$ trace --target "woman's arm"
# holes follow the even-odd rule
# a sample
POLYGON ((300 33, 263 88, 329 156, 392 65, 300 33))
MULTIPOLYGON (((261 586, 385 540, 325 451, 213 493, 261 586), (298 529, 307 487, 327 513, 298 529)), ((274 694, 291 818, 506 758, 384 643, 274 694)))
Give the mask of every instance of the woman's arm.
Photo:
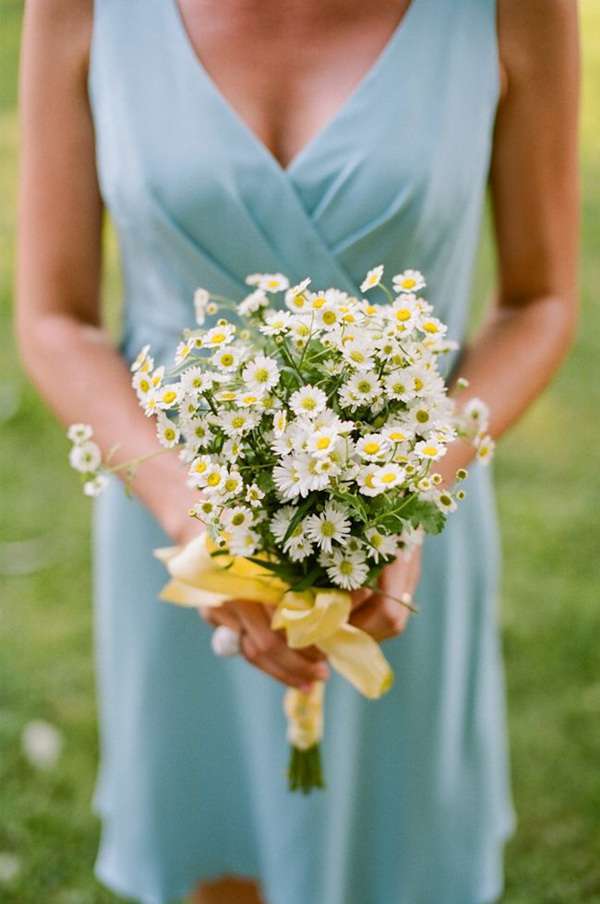
MULTIPOLYGON (((490 407, 492 436, 499 437, 514 423, 550 381, 570 346, 577 320, 577 268, 579 221, 578 158, 579 63, 577 5, 569 0, 501 0, 499 7, 499 29, 504 88, 496 124, 491 172, 491 190, 498 265, 498 289, 485 323, 461 359, 455 375, 469 379, 469 389, 460 395, 461 405, 474 395, 483 399, 490 407)), ((463 443, 455 445, 438 468, 450 483, 457 468, 467 465, 474 452, 463 443)))
MULTIPOLYGON (((34 382, 63 423, 90 422, 104 454, 118 443, 114 464, 157 451, 154 423, 144 417, 131 388, 130 373, 101 325, 100 299, 102 206, 97 179, 93 126, 87 95, 87 71, 92 18, 92 0, 33 0, 26 6, 21 69, 21 109, 22 131, 17 280, 17 332, 23 363, 34 382)), ((228 604, 229 621, 245 627, 245 654, 257 667, 291 685, 302 686, 328 674, 326 666, 288 648, 280 634, 272 631, 264 608, 256 604, 228 604)), ((175 541, 184 542, 197 534, 198 524, 186 515, 193 500, 183 470, 174 454, 147 461, 133 480, 133 490, 175 541)))
MULTIPOLYGON (((496 123, 491 170, 491 189, 498 264, 498 290, 483 328, 466 349, 454 374, 468 379, 470 387, 459 394, 461 406, 472 397, 479 397, 490 406, 490 433, 497 438, 517 420, 548 383, 570 346, 576 324, 578 228, 578 156, 577 151, 579 72, 577 5, 571 0, 499 0, 499 33, 504 86, 496 123)), ((355 612, 353 622, 381 638, 402 632, 408 612, 386 597, 374 597, 355 612)), ((388 593, 412 592, 419 578, 418 553, 407 562, 400 559, 383 571, 383 586, 388 593)), ((454 481, 456 470, 469 465, 474 449, 463 442, 455 442, 436 467, 448 485, 454 481)))
MULTIPOLYGON (((21 63, 20 98, 22 138, 18 227, 17 302, 16 328, 23 362, 34 383, 63 422, 90 421, 102 450, 121 444, 114 461, 124 461, 157 449, 153 424, 144 416, 131 389, 129 369, 114 348, 100 321, 100 294, 102 207, 97 180, 93 127, 86 89, 87 64, 91 31, 92 3, 88 0, 46 0, 42 3, 30 2, 26 6, 21 63)), ((179 539, 187 525, 185 515, 192 499, 176 456, 163 456, 145 464, 134 480, 134 490, 172 536, 179 539)))

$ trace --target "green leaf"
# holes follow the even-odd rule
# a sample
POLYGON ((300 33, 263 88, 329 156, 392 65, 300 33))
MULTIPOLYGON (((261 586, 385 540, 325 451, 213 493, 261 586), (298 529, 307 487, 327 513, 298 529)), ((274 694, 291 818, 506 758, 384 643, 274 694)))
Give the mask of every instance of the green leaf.
POLYGON ((313 496, 309 494, 309 495, 297 509, 289 525, 283 538, 282 545, 292 536, 294 531, 306 513, 313 505, 315 500, 313 496))

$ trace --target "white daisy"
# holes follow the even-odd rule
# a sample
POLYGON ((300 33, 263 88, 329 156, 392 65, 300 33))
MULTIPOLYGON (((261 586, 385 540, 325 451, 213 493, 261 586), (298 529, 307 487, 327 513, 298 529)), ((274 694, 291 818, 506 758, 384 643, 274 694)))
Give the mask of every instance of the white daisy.
POLYGON ((157 407, 163 410, 167 410, 176 407, 180 400, 182 388, 180 384, 165 384, 156 392, 156 399, 157 407))
POLYGON ((395 292, 415 292, 419 291, 427 285, 422 274, 416 270, 406 270, 401 273, 394 275, 392 280, 395 292))
POLYGON ((209 470, 213 464, 213 460, 211 456, 204 454, 194 459, 189 470, 188 474, 193 484, 200 487, 203 483, 209 470))
POLYGON ((285 290, 289 287, 289 281, 287 277, 280 273, 276 273, 274 274, 262 274, 258 283, 259 288, 267 292, 279 292, 285 290))
POLYGON ((141 370, 147 373, 153 369, 154 365, 153 360, 149 354, 150 349, 150 345, 146 344, 141 350, 131 365, 131 371, 135 373, 136 371, 141 370))
POLYGON ((328 575, 335 585, 347 590, 357 589, 363 586, 368 576, 369 570, 364 553, 359 551, 349 552, 337 547, 327 558, 325 567, 328 575))
POLYGON ((213 379, 212 375, 200 366, 195 366, 186 370, 181 376, 180 381, 183 392, 190 393, 195 399, 201 394, 212 389, 213 383, 213 379))
POLYGON ((258 551, 260 540, 259 536, 255 531, 251 530, 233 531, 231 534, 228 545, 229 551, 232 555, 246 557, 252 556, 258 551))
POLYGON ((220 517, 221 521, 226 528, 233 531, 234 530, 247 529, 251 527, 254 521, 254 514, 249 507, 238 505, 233 507, 224 509, 220 517))
POLYGON ((384 437, 391 443, 395 444, 407 442, 412 439, 414 435, 413 431, 409 429, 403 424, 392 421, 393 422, 387 422, 381 432, 384 437))
POLYGON ((446 446, 431 439, 416 442, 414 449, 414 453, 422 460, 428 460, 437 461, 445 455, 447 450, 446 446))
POLYGON ((281 437, 284 433, 286 429, 287 425, 287 412, 284 408, 283 410, 276 411, 273 418, 273 427, 274 433, 276 437, 281 437))
POLYGON ((347 515, 347 511, 334 503, 327 503, 322 513, 310 515, 303 522, 308 537, 324 552, 331 552, 333 548, 333 543, 344 545, 350 533, 351 523, 347 515))
POLYGON ((166 448, 173 448, 178 444, 180 437, 180 433, 176 424, 165 415, 159 414, 156 425, 157 435, 160 444, 166 448))
POLYGON ((282 543, 290 525, 297 511, 297 507, 292 505, 286 505, 278 510, 271 519, 269 526, 272 533, 278 543, 282 543))
POLYGON ((383 265, 379 265, 369 271, 360 286, 361 291, 365 292, 379 285, 380 285, 384 269, 383 265))
POLYGON ((236 369, 240 361, 241 355, 239 350, 232 347, 220 348, 211 358, 211 363, 224 372, 228 373, 236 369))
POLYGON ((256 412, 246 410, 222 411, 217 418, 220 428, 230 437, 237 437, 243 435, 256 427, 260 421, 260 415, 256 412))
POLYGON ((313 545, 309 538, 303 535, 297 537, 293 536, 286 544, 286 551, 292 561, 302 561, 311 555, 314 549, 313 545))
POLYGON ((232 462, 244 457, 245 447, 241 440, 242 439, 233 438, 227 440, 224 444, 221 453, 225 460, 232 462))
POLYGON ((200 486, 204 488, 206 493, 212 494, 215 493, 221 493, 228 475, 227 468, 212 461, 207 470, 200 478, 198 482, 200 486))
POLYGON ((384 488, 380 485, 376 484, 375 479, 378 473, 378 468, 375 464, 369 466, 361 467, 356 474, 356 480, 360 494, 370 497, 378 496, 382 493, 384 488))
POLYGON ((282 498, 286 500, 290 500, 301 494, 301 483, 302 475, 299 466, 298 459, 294 456, 290 455, 281 461, 281 463, 273 468, 273 480, 282 498))
POLYGON ((101 453, 97 444, 88 440, 72 447, 69 454, 69 460, 71 467, 82 473, 91 473, 97 470, 101 463, 101 453))
POLYGON ((207 348, 216 348, 223 345, 226 345, 233 341, 235 331, 235 327, 231 324, 225 322, 221 325, 217 325, 206 332, 202 338, 202 347, 207 348))
POLYGON ((193 346, 191 342, 187 340, 180 342, 177 346, 175 354, 174 359, 176 366, 178 366, 186 360, 193 350, 193 346))
POLYGON ((259 506, 264 498, 265 494, 256 483, 252 483, 247 488, 245 496, 246 501, 253 507, 259 506))
POLYGON ((453 496, 447 491, 443 491, 436 493, 434 500, 438 508, 442 511, 447 513, 456 511, 457 507, 457 504, 453 496))
POLYGON ((238 304, 237 309, 238 314, 242 317, 246 317, 256 312, 262 308, 267 306, 269 302, 268 298, 264 290, 259 288, 249 294, 238 304))
POLYGON ((288 331, 292 322, 292 316, 288 311, 270 310, 265 315, 264 322, 259 328, 260 332, 268 336, 276 336, 288 331))
POLYGON ((477 447, 477 459, 483 463, 488 464, 493 456, 495 448, 495 443, 491 436, 486 434, 476 439, 477 447))
POLYGON ((385 455, 389 448, 389 443, 385 437, 381 434, 372 433, 365 436, 358 440, 356 444, 356 451, 360 457, 367 461, 378 461, 385 455))
POLYGON ((373 479, 373 485, 384 490, 389 490, 401 484, 405 479, 406 475, 404 469, 396 463, 390 462, 390 463, 380 466, 375 473, 373 479))
POLYGON ((92 427, 90 425, 79 423, 71 425, 68 429, 67 434, 68 437, 73 443, 78 444, 82 443, 88 440, 92 437, 93 433, 92 427))
POLYGON ((132 385, 140 401, 144 400, 152 393, 154 388, 151 374, 141 370, 139 370, 134 375, 132 381, 132 385))
POLYGON ((334 448, 338 437, 337 431, 333 428, 329 427, 325 427, 310 432, 306 444, 306 450, 317 458, 323 458, 329 455, 334 448))
POLYGON ((447 327, 439 319, 432 316, 426 316, 420 318, 418 326, 419 329, 426 334, 432 336, 442 336, 446 333, 447 327))
POLYGON ((293 412, 299 417, 304 417, 313 418, 320 414, 326 407, 327 398, 324 392, 317 387, 311 385, 307 385, 295 391, 290 398, 289 405, 293 412))
POLYGON ((375 374, 362 371, 355 374, 345 383, 340 392, 340 399, 344 390, 348 393, 350 398, 355 399, 361 405, 367 404, 374 401, 377 396, 381 393, 381 386, 375 374))
POLYGON ((102 474, 98 474, 91 480, 85 482, 83 488, 85 495, 92 497, 96 497, 100 495, 108 485, 108 477, 102 474))
POLYGON ((371 343, 362 338, 343 343, 342 353, 345 360, 355 368, 359 370, 370 369, 373 365, 373 357, 372 359, 373 349, 371 343))
POLYGON ((397 554, 398 544, 398 539, 396 535, 387 535, 380 532, 374 527, 370 527, 365 530, 364 534, 368 544, 367 553, 376 563, 383 559, 393 557, 397 554))
POLYGON ((478 398, 474 397, 469 400, 462 409, 461 415, 463 420, 470 430, 477 432, 486 430, 489 422, 489 408, 485 402, 478 398))
POLYGON ((406 402, 414 398, 415 394, 411 381, 406 374, 405 369, 399 368, 386 375, 384 379, 384 386, 388 398, 406 402))
POLYGON ((262 355, 258 355, 249 363, 244 368, 242 372, 242 380, 251 392, 253 391, 261 395, 269 391, 276 386, 279 380, 279 368, 275 359, 262 355))

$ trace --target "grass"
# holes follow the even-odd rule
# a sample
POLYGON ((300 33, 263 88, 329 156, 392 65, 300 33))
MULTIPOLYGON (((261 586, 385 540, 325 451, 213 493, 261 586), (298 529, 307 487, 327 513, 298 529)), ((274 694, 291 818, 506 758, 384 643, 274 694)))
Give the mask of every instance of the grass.
MULTIPOLYGON (((594 292, 600 281, 600 7, 595 0, 584 0, 582 7, 584 50, 584 102, 582 128, 582 166, 584 181, 582 281, 582 330, 572 354, 553 385, 502 443, 496 464, 505 559, 502 617, 508 680, 514 788, 519 821, 518 833, 508 847, 506 904, 571 904, 600 902, 600 684, 598 574, 600 479, 593 463, 600 395, 596 372, 600 318, 594 292)), ((64 461, 67 447, 63 434, 21 373, 10 333, 15 181, 18 132, 15 110, 15 84, 21 4, 0 0, 0 267, 0 408, 2 493, 0 535, 0 851, 17 854, 21 864, 20 874, 0 887, 0 899, 7 904, 107 904, 118 901, 95 883, 91 873, 99 828, 89 809, 97 756, 92 664, 88 529, 89 509, 64 461), (57 768, 47 772, 33 770, 21 753, 20 736, 26 722, 40 717, 60 727, 66 743, 57 768)), ((484 240, 475 291, 480 297, 491 282, 490 245, 484 240)))

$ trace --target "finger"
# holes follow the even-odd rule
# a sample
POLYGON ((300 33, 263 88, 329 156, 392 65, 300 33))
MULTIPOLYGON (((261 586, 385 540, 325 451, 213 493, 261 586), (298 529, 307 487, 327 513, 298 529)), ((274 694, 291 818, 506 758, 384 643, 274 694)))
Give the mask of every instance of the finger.
POLYGON ((202 618, 214 627, 224 625, 238 632, 242 629, 240 620, 234 611, 226 603, 218 607, 200 607, 198 610, 202 618))
POLYGON ((364 604, 366 600, 370 599, 373 595, 375 591, 373 589, 365 587, 357 590, 351 591, 352 607, 353 610, 364 604))
POLYGON ((277 662, 261 654, 251 636, 244 631, 241 638, 241 651, 247 661, 252 665, 269 676, 277 680, 286 686, 295 688, 308 693, 313 683, 304 680, 291 677, 289 673, 279 666, 277 662))
POLYGON ((376 596, 351 615, 351 624, 365 631, 377 640, 380 641, 397 636, 405 629, 409 614, 409 610, 400 604, 382 596, 376 596))
POLYGON ((288 684, 297 687, 312 683, 316 680, 326 680, 329 672, 325 662, 312 662, 298 651, 288 648, 281 634, 271 629, 268 615, 262 604, 244 603, 239 605, 238 614, 254 648, 251 662, 271 674, 277 673, 276 677, 288 684))

